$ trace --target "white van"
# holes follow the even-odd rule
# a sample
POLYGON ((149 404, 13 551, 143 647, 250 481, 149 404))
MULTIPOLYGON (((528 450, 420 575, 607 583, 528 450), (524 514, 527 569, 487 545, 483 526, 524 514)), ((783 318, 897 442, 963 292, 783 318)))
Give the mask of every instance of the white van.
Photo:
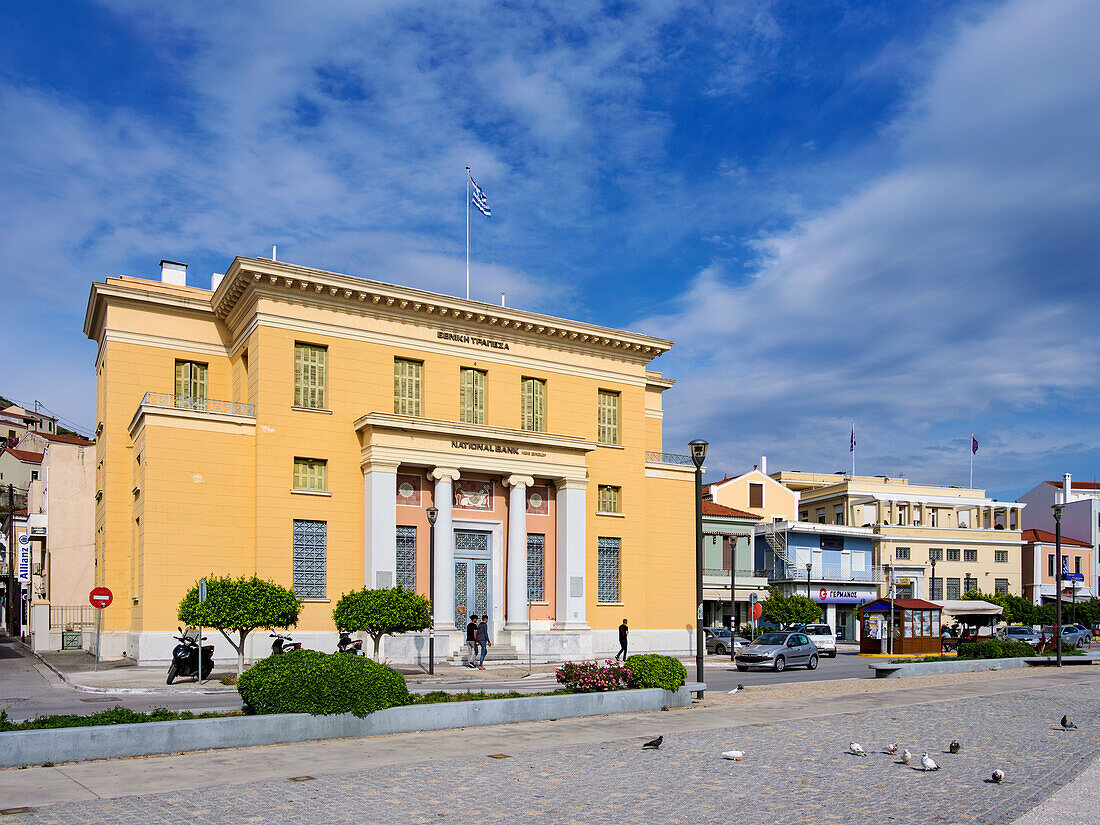
POLYGON ((808 624, 803 626, 802 632, 806 634, 818 649, 820 655, 835 658, 837 654, 836 638, 835 634, 830 626, 826 624, 808 624))

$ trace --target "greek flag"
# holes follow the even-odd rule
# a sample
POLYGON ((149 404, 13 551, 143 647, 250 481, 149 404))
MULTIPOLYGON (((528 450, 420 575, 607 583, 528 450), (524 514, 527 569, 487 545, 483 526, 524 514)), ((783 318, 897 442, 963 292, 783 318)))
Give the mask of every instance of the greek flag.
POLYGON ((491 216, 491 208, 484 193, 472 178, 470 179, 471 189, 471 201, 476 207, 480 211, 486 216, 491 216))

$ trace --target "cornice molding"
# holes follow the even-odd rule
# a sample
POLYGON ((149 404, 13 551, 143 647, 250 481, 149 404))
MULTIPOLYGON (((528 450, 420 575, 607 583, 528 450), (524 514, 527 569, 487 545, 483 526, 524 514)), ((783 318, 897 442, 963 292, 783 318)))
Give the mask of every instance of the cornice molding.
POLYGON ((369 427, 381 429, 409 431, 445 437, 482 441, 506 442, 528 446, 572 450, 584 453, 594 450, 598 445, 593 441, 568 436, 489 426, 465 424, 459 422, 428 419, 384 413, 368 413, 355 421, 354 428, 357 432, 369 427))

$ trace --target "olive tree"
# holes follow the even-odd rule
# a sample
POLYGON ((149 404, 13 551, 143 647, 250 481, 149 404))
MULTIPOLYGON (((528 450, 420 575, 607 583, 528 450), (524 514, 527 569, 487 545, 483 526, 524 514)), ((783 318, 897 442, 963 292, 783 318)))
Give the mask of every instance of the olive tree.
POLYGON ((821 606, 808 597, 799 595, 783 596, 776 587, 772 586, 766 599, 761 602, 762 618, 781 626, 817 621, 821 615, 821 606))
POLYGON ((179 604, 178 619, 190 626, 210 627, 220 631, 238 655, 238 676, 244 670, 244 649, 246 638, 252 630, 264 628, 290 628, 298 623, 302 602, 293 592, 273 582, 253 577, 211 577, 206 578, 207 598, 200 604, 198 594, 198 581, 191 587, 179 604), (235 640, 229 633, 237 634, 235 640))
POLYGON ((338 630, 350 632, 365 632, 372 638, 374 646, 373 658, 378 662, 380 642, 383 636, 392 635, 428 629, 432 623, 431 602, 426 598, 399 585, 393 588, 377 589, 364 588, 344 594, 338 601, 333 611, 333 619, 338 630))

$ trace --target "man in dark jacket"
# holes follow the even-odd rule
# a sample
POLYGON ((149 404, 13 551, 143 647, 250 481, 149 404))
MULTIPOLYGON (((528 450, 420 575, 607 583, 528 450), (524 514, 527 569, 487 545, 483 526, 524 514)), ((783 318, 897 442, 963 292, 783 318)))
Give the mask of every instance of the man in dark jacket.
POLYGON ((466 666, 472 669, 476 667, 475 662, 477 655, 477 614, 471 614, 469 623, 466 628, 466 642, 468 650, 466 666))
POLYGON ((627 619, 624 617, 622 624, 618 627, 619 637, 620 649, 615 658, 618 660, 620 656, 621 656, 624 663, 627 657, 628 633, 627 619))
POLYGON ((487 647, 492 645, 489 636, 487 621, 487 615, 483 615, 477 627, 476 640, 480 648, 480 658, 477 665, 478 669, 485 669, 483 663, 487 653, 487 647))

